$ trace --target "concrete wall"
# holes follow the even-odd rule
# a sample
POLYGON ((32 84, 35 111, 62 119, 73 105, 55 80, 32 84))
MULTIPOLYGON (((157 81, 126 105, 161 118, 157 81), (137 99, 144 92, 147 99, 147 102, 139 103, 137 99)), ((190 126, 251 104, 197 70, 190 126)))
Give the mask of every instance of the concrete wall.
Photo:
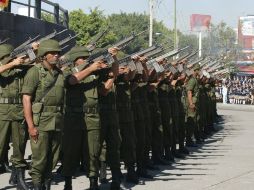
MULTIPOLYGON (((21 44, 25 41, 30 37, 36 37, 39 33, 41 38, 48 34, 53 32, 54 29, 58 31, 65 29, 63 26, 52 23, 47 22, 37 19, 28 17, 5 12, 0 12, 0 39, 4 39, 8 37, 11 39, 7 42, 10 43, 16 47, 21 44)), ((60 41, 66 37, 70 34, 74 35, 73 31, 69 30, 67 33, 67 31, 53 39, 55 39, 60 41)), ((65 52, 75 45, 75 40, 72 40, 68 48, 65 48, 64 51, 65 52)))

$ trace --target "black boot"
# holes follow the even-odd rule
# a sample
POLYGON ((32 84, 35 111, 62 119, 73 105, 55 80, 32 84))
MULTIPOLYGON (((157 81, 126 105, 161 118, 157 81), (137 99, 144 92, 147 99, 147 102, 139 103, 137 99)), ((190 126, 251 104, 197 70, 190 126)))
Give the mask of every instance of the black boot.
POLYGON ((97 177, 92 177, 88 179, 90 180, 90 186, 89 190, 99 190, 98 184, 98 180, 97 177))
POLYGON ((34 184, 33 189, 34 190, 42 190, 42 185, 40 184, 34 184))
POLYGON ((139 177, 149 179, 153 179, 153 176, 152 176, 148 174, 146 169, 142 168, 137 168, 137 172, 136 172, 139 177))
POLYGON ((102 161, 101 163, 100 170, 100 178, 99 176, 100 183, 104 184, 108 183, 107 177, 107 173, 106 168, 107 167, 105 162, 102 161))
POLYGON ((51 189, 51 185, 52 179, 46 179, 44 183, 45 190, 50 190, 51 189))
POLYGON ((25 170, 22 168, 17 168, 17 190, 29 190, 29 186, 27 185, 25 181, 25 176, 24 178, 25 174, 25 170))
POLYGON ((7 173, 11 173, 12 171, 12 167, 8 165, 10 164, 8 162, 4 162, 4 166, 5 170, 7 173))
POLYGON ((12 167, 12 172, 9 180, 9 184, 12 185, 16 185, 17 183, 17 172, 15 167, 12 167))
POLYGON ((120 177, 121 172, 120 169, 118 170, 112 170, 112 182, 110 188, 110 190, 120 190, 121 188, 120 189, 121 179, 121 175, 120 177))
POLYGON ((134 166, 128 166, 127 169, 126 182, 130 183, 137 184, 139 183, 139 179, 134 169, 134 166))
POLYGON ((65 183, 64 190, 72 190, 72 176, 65 176, 65 183))

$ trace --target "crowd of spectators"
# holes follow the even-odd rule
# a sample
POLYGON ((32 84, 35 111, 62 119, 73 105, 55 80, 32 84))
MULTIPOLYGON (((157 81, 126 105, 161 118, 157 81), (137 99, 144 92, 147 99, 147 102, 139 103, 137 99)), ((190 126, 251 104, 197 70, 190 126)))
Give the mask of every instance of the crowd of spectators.
POLYGON ((221 84, 217 87, 217 95, 218 99, 223 101, 223 103, 238 104, 254 104, 254 76, 237 76, 235 75, 223 80, 221 84))

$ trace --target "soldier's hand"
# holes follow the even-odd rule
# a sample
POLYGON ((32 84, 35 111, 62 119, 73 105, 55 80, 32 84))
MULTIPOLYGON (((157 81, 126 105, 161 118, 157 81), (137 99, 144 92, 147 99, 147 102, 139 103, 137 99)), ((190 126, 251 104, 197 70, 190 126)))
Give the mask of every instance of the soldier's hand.
POLYGON ((39 132, 38 131, 36 127, 29 127, 28 130, 30 136, 35 143, 37 143, 38 139, 39 132))
POLYGON ((112 47, 114 48, 109 48, 108 51, 112 56, 116 56, 119 50, 117 47, 112 47))
POLYGON ((195 111, 195 105, 193 103, 189 105, 190 109, 193 111, 195 111))
POLYGON ((20 56, 22 57, 19 57, 13 60, 12 63, 16 66, 21 64, 25 62, 24 61, 25 56, 20 56))
POLYGON ((102 68, 103 61, 97 61, 93 63, 88 67, 90 68, 92 72, 96 71, 102 68))
POLYGON ((33 42, 32 45, 33 50, 37 50, 39 47, 39 43, 37 42, 33 42))
POLYGON ((148 61, 147 57, 143 56, 144 57, 140 57, 139 61, 144 64, 148 61))

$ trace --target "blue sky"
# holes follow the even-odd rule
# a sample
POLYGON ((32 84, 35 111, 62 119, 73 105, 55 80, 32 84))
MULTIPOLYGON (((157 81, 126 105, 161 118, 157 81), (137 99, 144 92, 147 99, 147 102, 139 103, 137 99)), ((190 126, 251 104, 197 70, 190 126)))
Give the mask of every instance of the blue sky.
MULTIPOLYGON (((254 15, 254 0, 177 0, 177 6, 178 28, 182 31, 187 32, 190 30, 189 21, 190 15, 195 13, 198 14, 207 14, 212 16, 212 22, 216 24, 223 20, 231 27, 236 28, 237 26, 239 16, 254 15)), ((148 13, 149 7, 149 0, 51 0, 54 2, 58 3, 63 7, 71 11, 75 9, 81 9, 88 13, 90 8, 100 7, 98 8, 105 11, 103 13, 107 14, 123 12, 133 12, 148 13)), ((158 20, 162 20, 168 27, 172 28, 173 24, 173 6, 174 0, 154 0, 156 4, 155 7, 155 18, 158 20)))

